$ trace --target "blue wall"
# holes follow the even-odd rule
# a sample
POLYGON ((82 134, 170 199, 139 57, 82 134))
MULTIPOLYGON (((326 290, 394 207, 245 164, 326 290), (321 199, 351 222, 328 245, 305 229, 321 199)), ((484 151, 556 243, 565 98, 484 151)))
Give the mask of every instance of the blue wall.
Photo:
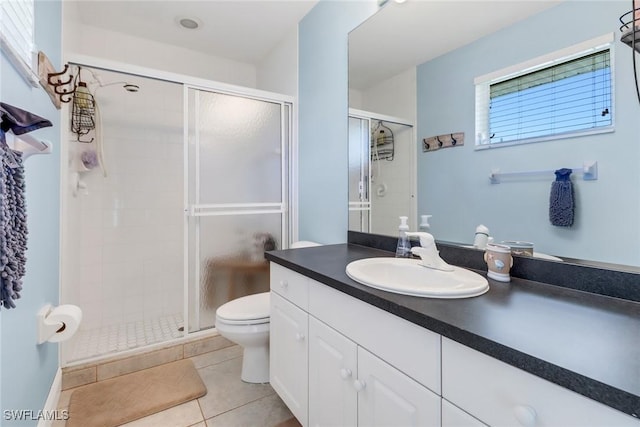
POLYGON ((347 144, 348 124, 348 33, 377 10, 376 1, 355 1, 351 2, 322 0, 311 10, 299 24, 299 157, 299 239, 311 240, 327 244, 346 242, 348 223, 348 148, 347 144))
POLYGON ((417 129, 419 138, 459 131, 465 132, 465 146, 427 153, 418 152, 418 205, 420 214, 432 214, 432 232, 438 239, 472 243, 476 225, 482 223, 489 227, 496 240, 532 240, 539 252, 625 264, 640 265, 640 202, 638 162, 640 158, 640 129, 638 118, 640 107, 635 97, 630 48, 619 42, 618 17, 631 8, 628 1, 566 2, 464 47, 419 66, 417 71, 418 115, 417 129), (475 105, 474 78, 615 31, 614 64, 615 82, 614 133, 478 151, 474 151, 475 105), (597 160, 599 164, 599 180, 586 182, 574 176, 577 215, 572 228, 553 227, 548 220, 549 191, 554 174, 542 179, 513 181, 492 186, 487 176, 494 167, 506 171, 541 170, 581 166, 584 160, 597 160))
MULTIPOLYGON (((29 229, 26 273, 21 299, 16 301, 17 308, 0 312, 1 341, 0 356, 1 395, 0 406, 2 410, 39 410, 43 408, 58 367, 58 347, 54 344, 37 345, 36 313, 47 302, 57 304, 59 284, 59 234, 60 114, 41 87, 35 88, 28 85, 8 61, 3 52, 0 59, 1 80, 0 93, 2 101, 35 113, 52 121, 53 127, 35 131, 32 135, 53 142, 53 154, 32 156, 25 162, 26 176, 28 224, 29 229)), ((36 46, 45 52, 53 64, 59 69, 61 64, 61 1, 42 0, 36 2, 36 46)), ((1 413, 1 426, 25 426, 36 425, 37 421, 6 421, 1 413)))

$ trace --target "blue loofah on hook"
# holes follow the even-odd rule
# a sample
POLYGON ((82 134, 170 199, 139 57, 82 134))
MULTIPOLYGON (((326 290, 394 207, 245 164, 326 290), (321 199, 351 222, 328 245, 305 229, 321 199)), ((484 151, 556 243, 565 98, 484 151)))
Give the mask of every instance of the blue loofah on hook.
POLYGON ((552 225, 556 226, 569 227, 573 225, 574 217, 574 196, 572 183, 570 177, 573 169, 563 168, 555 171, 556 179, 551 186, 549 209, 549 218, 552 225))

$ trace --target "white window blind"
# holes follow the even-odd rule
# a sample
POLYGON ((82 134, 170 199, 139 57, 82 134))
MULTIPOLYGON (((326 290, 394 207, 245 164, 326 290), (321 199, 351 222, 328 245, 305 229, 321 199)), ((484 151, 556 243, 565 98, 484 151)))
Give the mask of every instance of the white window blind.
POLYGON ((530 61, 525 71, 513 72, 513 66, 505 77, 492 75, 490 79, 476 79, 476 118, 477 148, 485 148, 561 138, 613 130, 613 117, 611 55, 610 46, 601 45, 568 57, 542 61, 540 66, 531 66, 530 61))
POLYGON ((34 8, 34 0, 0 0, 0 46, 10 60, 29 82, 35 85, 39 82, 36 74, 37 66, 35 54, 34 35, 35 31, 34 8))

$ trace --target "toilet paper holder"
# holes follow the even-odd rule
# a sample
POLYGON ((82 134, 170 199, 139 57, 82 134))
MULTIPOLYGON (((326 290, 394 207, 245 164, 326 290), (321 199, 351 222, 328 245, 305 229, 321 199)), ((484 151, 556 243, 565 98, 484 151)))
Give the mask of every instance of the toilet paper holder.
POLYGON ((70 305, 63 305, 54 308, 51 304, 47 304, 38 311, 37 315, 38 345, 48 341, 53 342, 58 342, 68 338, 78 329, 79 323, 82 317, 82 313, 78 307, 70 305), (78 316, 77 321, 72 325, 67 325, 66 323, 55 316, 49 316, 57 309, 71 310, 77 312, 78 316))

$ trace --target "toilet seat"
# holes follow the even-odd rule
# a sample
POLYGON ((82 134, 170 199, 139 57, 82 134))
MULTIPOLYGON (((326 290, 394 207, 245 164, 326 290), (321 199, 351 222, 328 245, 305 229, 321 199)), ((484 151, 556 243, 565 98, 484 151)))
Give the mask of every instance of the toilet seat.
POLYGON ((217 322, 221 322, 232 325, 255 324, 269 323, 270 319, 270 292, 261 293, 250 295, 233 300, 224 304, 217 309, 216 314, 217 322))

